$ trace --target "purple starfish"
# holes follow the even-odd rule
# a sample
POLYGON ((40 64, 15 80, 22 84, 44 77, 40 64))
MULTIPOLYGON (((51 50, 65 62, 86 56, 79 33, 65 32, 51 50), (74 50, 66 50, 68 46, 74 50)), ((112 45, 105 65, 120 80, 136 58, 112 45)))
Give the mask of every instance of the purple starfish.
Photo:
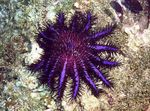
POLYGON ((51 90, 56 95, 58 99, 62 99, 66 85, 67 80, 70 76, 73 82, 71 89, 70 94, 72 100, 75 100, 80 93, 81 85, 81 81, 83 81, 88 85, 91 90, 93 95, 98 96, 101 89, 98 89, 94 78, 102 80, 104 84, 108 87, 112 86, 109 80, 105 77, 103 73, 100 69, 99 66, 103 66, 107 68, 109 67, 113 67, 118 65, 118 62, 107 60, 102 59, 99 55, 100 52, 104 52, 105 51, 109 53, 113 52, 117 52, 119 49, 116 47, 112 45, 96 44, 97 41, 104 37, 106 37, 112 33, 116 25, 112 25, 108 26, 97 32, 92 31, 91 29, 94 24, 96 17, 92 15, 90 11, 86 12, 87 13, 75 12, 75 13, 72 17, 69 23, 68 27, 65 22, 65 17, 64 13, 61 12, 57 14, 57 16, 56 23, 47 24, 47 26, 44 30, 40 31, 36 40, 40 47, 43 49, 44 53, 37 62, 32 64, 29 66, 30 70, 35 71, 42 71, 42 75, 40 75, 39 80, 41 83, 47 85, 51 90))

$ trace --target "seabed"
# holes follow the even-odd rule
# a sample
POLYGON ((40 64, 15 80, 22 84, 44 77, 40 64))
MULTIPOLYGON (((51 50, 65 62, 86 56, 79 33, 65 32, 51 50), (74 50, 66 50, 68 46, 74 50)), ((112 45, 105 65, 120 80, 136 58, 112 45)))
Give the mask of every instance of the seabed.
MULTIPOLYGON (((138 14, 131 13, 129 10, 124 10, 123 19, 124 20, 120 21, 112 7, 110 5, 110 0, 0 0, 0 69, 0 111, 56 111, 61 109, 63 111, 150 111, 150 23, 149 25, 150 20, 147 19, 146 10, 144 10, 138 14), (115 21, 118 25, 113 37, 109 38, 116 43, 121 46, 121 49, 124 54, 115 55, 121 61, 122 65, 109 71, 109 76, 112 80, 115 86, 111 89, 108 89, 102 85, 106 92, 101 94, 100 98, 95 98, 91 93, 85 86, 84 92, 81 97, 80 101, 71 103, 66 100, 68 99, 63 99, 62 102, 58 101, 50 95, 47 87, 41 86, 36 78, 37 74, 33 74, 27 69, 27 65, 33 61, 38 58, 41 51, 35 41, 38 25, 43 26, 49 21, 55 21, 55 14, 61 10, 65 12, 68 18, 77 10, 81 11, 92 10, 92 12, 98 16, 97 24, 94 27, 106 26, 107 24, 115 21)), ((144 1, 140 0, 143 7, 146 7, 146 3, 144 1)))

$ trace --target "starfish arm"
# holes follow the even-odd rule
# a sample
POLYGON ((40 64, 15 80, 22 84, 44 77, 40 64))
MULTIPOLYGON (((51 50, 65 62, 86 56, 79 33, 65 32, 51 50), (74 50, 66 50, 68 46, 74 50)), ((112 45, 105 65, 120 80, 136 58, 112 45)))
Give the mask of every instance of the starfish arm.
POLYGON ((105 78, 101 71, 96 68, 93 63, 90 62, 90 65, 91 67, 100 79, 103 81, 106 86, 111 87, 111 86, 110 82, 106 79, 106 76, 105 78))
POLYGON ((106 36, 107 38, 107 35, 111 34, 115 28, 116 25, 114 24, 115 25, 108 26, 102 30, 95 33, 89 36, 87 39, 100 39, 106 36))
POLYGON ((51 80, 54 74, 54 72, 58 63, 59 59, 59 56, 56 60, 56 62, 55 62, 53 67, 50 72, 48 76, 48 84, 50 87, 51 83, 50 85, 51 81, 51 80))
POLYGON ((101 63, 99 64, 105 65, 111 67, 118 66, 120 64, 118 62, 112 61, 101 59, 101 58, 97 56, 92 54, 93 53, 88 53, 89 55, 97 61, 101 63))
POLYGON ((66 59, 64 63, 63 69, 61 73, 60 78, 58 90, 58 97, 61 97, 62 95, 62 88, 63 86, 66 73, 67 59, 66 59))
POLYGON ((98 90, 95 84, 91 79, 87 71, 84 63, 82 59, 81 61, 81 65, 83 69, 84 73, 84 76, 86 80, 90 86, 90 87, 93 91, 93 92, 96 96, 98 94, 98 90))
POLYGON ((45 72, 46 74, 49 69, 51 58, 49 58, 46 64, 44 72, 45 72))
POLYGON ((97 61, 101 61, 101 59, 97 56, 89 52, 86 53, 97 61))
POLYGON ((33 70, 31 71, 36 71, 40 69, 44 64, 45 61, 43 60, 38 61, 36 64, 31 64, 29 67, 29 69, 33 70))
POLYGON ((87 19, 85 15, 85 13, 82 13, 78 11, 76 11, 72 17, 70 21, 69 29, 71 29, 71 30, 76 32, 79 33, 83 32, 84 28, 85 28, 87 19))
POLYGON ((114 61, 104 60, 103 61, 102 59, 101 64, 112 67, 120 65, 119 64, 119 63, 114 61))
POLYGON ((48 24, 48 28, 47 26, 49 32, 54 33, 56 33, 59 37, 59 33, 54 27, 53 25, 52 27, 51 23, 49 26, 48 24))
POLYGON ((59 12, 61 13, 58 13, 57 21, 57 25, 58 23, 59 25, 64 26, 65 17, 63 12, 59 12))
POLYGON ((39 36, 42 38, 52 41, 55 41, 55 39, 50 38, 45 35, 47 34, 43 34, 45 33, 41 31, 40 33, 39 31, 39 36))
POLYGON ((70 26, 71 30, 76 31, 76 29, 78 26, 77 27, 78 22, 77 24, 78 20, 77 22, 78 14, 79 13, 75 12, 74 17, 73 15, 71 19, 73 19, 69 22, 71 22, 69 28, 70 26))
POLYGON ((79 89, 79 85, 80 81, 79 80, 79 76, 76 64, 74 61, 74 79, 75 83, 73 91, 73 96, 72 94, 73 98, 74 100, 77 96, 79 89))
POLYGON ((87 15, 87 22, 84 29, 83 28, 83 32, 86 31, 88 31, 91 27, 91 23, 92 21, 91 20, 92 16, 90 12, 88 12, 87 15))
POLYGON ((97 45, 93 46, 89 45, 88 47, 95 50, 102 51, 112 51, 116 52, 118 49, 118 48, 107 45, 97 45))

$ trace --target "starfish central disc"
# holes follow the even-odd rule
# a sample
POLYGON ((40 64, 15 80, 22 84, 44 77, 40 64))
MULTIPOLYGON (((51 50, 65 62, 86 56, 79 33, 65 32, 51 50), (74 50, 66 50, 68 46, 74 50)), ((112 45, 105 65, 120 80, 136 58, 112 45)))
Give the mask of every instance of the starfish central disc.
POLYGON ((58 49, 54 52, 61 56, 63 57, 60 57, 65 59, 68 58, 66 59, 71 60, 70 62, 72 62, 72 59, 75 59, 76 57, 76 60, 79 55, 81 56, 81 55, 83 56, 85 52, 83 51, 85 51, 86 41, 83 40, 81 36, 85 36, 81 34, 82 35, 77 34, 74 32, 69 31, 67 32, 61 32, 59 38, 57 38, 56 44, 55 42, 53 48, 56 49, 58 49))

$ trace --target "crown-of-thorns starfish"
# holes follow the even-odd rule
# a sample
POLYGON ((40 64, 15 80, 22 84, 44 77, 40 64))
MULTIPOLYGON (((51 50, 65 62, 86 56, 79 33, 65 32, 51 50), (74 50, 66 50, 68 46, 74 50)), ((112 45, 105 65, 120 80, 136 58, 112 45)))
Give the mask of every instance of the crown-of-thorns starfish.
POLYGON ((108 44, 97 44, 96 42, 101 40, 102 38, 106 37, 112 33, 116 25, 110 25, 96 32, 91 29, 94 24, 96 17, 89 11, 85 13, 79 12, 76 11, 70 20, 68 26, 65 22, 65 16, 63 12, 59 12, 57 15, 56 23, 48 23, 44 30, 39 31, 38 36, 36 39, 37 42, 44 52, 39 59, 39 60, 29 66, 30 70, 35 71, 41 71, 39 79, 40 83, 48 86, 51 90, 57 97, 58 99, 62 99, 68 78, 72 80, 71 89, 69 95, 70 95, 70 99, 75 100, 80 93, 81 87, 81 81, 84 81, 88 85, 92 92, 93 96, 98 96, 101 89, 98 89, 96 83, 96 79, 101 79, 104 84, 108 87, 111 87, 111 83, 104 75, 99 66, 105 67, 105 68, 117 66, 118 62, 107 59, 108 60, 102 59, 99 55, 99 53, 104 52, 113 53, 111 52, 116 52, 119 50, 116 46, 108 44))

